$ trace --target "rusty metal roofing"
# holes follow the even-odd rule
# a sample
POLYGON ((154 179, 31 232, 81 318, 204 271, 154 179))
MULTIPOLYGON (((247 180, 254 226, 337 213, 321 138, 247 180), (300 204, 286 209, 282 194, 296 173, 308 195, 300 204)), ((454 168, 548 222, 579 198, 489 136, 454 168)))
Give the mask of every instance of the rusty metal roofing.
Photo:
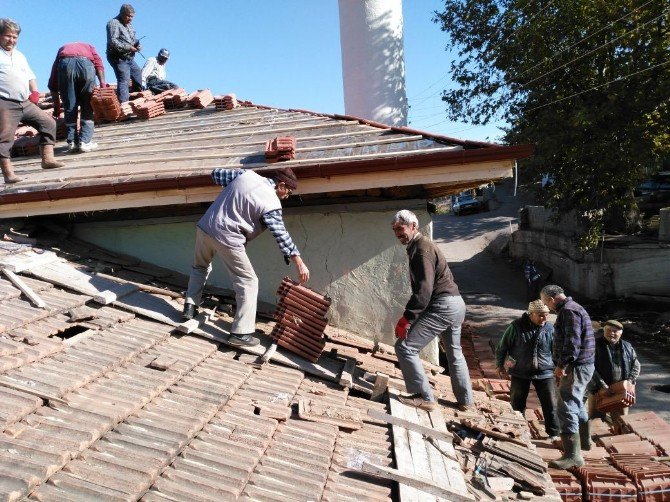
POLYGON ((56 154, 66 167, 44 171, 36 157, 18 157, 13 160, 16 173, 24 179, 20 184, 0 186, 0 212, 15 216, 65 212, 84 209, 67 206, 71 201, 87 197, 89 202, 104 199, 103 209, 211 201, 218 192, 212 187, 210 172, 214 167, 263 169, 268 166, 264 154, 265 141, 278 136, 293 136, 298 141, 294 159, 281 164, 293 167, 301 183, 297 193, 314 194, 347 190, 423 184, 439 194, 438 187, 486 182, 508 175, 514 160, 532 154, 532 146, 502 146, 489 143, 460 140, 405 128, 393 127, 347 116, 318 114, 301 110, 285 110, 256 106, 218 112, 213 105, 203 110, 173 110, 162 116, 148 120, 136 119, 96 126, 95 141, 100 145, 97 150, 83 154, 67 154, 64 142, 56 146, 56 154), (146 200, 149 196, 156 200, 148 204, 146 200))

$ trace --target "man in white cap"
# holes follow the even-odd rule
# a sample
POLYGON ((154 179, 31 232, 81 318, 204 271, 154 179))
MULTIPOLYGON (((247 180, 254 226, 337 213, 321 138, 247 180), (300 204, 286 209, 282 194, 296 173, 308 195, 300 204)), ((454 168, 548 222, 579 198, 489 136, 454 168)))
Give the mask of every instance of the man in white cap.
POLYGON ((625 407, 620 410, 615 410, 605 414, 600 413, 595 410, 595 394, 599 391, 610 393, 609 386, 617 382, 624 381, 630 382, 631 386, 635 385, 640 373, 640 364, 633 346, 622 338, 624 326, 618 320, 607 320, 603 326, 603 337, 596 340, 595 349, 595 367, 592 379, 589 385, 589 418, 609 418, 617 434, 621 432, 621 417, 628 414, 629 408, 625 407))
POLYGON ((142 70, 142 85, 150 90, 154 94, 158 94, 167 90, 178 88, 178 85, 166 80, 166 70, 165 66, 170 54, 166 48, 162 48, 158 53, 157 57, 149 57, 146 62, 142 70))
POLYGON ((553 324, 547 321, 549 309, 540 299, 529 302, 528 311, 508 326, 497 346, 496 353, 496 367, 501 378, 511 377, 511 387, 510 392, 512 409, 525 413, 527 397, 532 383, 540 400, 545 422, 545 431, 553 442, 559 439, 559 426, 556 410, 556 400, 554 380, 554 364, 552 359, 553 337, 554 329, 553 324))

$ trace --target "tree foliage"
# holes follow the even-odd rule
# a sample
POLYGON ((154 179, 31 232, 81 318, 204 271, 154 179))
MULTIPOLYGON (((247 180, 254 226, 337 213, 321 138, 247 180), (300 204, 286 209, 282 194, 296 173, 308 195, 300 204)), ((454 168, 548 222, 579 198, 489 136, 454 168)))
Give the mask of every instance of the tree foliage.
POLYGON ((632 190, 647 168, 670 158, 670 0, 445 0, 444 11, 435 13, 435 20, 448 35, 447 50, 456 49, 458 56, 451 65, 456 88, 442 93, 450 119, 485 124, 493 120, 504 119, 510 124, 504 137, 508 143, 532 143, 537 145, 536 155, 520 166, 528 179, 538 179, 538 173, 551 173, 556 183, 543 194, 545 204, 563 214, 574 208, 586 224, 580 241, 584 248, 593 247, 604 229, 604 224, 629 211, 633 203, 632 190))

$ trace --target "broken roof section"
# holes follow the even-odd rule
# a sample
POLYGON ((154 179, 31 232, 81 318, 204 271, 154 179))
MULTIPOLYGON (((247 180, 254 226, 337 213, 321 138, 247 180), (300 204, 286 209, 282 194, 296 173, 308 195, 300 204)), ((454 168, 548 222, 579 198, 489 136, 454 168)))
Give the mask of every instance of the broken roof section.
POLYGON ((80 155, 61 156, 67 165, 59 170, 43 171, 36 158, 18 158, 14 160, 15 170, 25 181, 13 186, 3 185, 0 194, 0 214, 4 217, 70 213, 85 211, 207 202, 214 199, 221 189, 211 184, 210 171, 216 167, 253 169, 261 171, 268 167, 264 154, 265 141, 278 136, 293 136, 298 141, 294 159, 281 164, 293 168, 301 183, 296 193, 308 204, 312 198, 323 200, 325 194, 346 193, 386 198, 432 198, 509 176, 515 160, 532 154, 532 146, 502 146, 489 143, 459 140, 404 128, 391 127, 347 116, 318 114, 301 110, 284 110, 254 105, 221 111, 211 105, 203 110, 180 109, 146 121, 135 120, 101 125, 96 128, 96 140, 101 147, 96 151, 80 155))

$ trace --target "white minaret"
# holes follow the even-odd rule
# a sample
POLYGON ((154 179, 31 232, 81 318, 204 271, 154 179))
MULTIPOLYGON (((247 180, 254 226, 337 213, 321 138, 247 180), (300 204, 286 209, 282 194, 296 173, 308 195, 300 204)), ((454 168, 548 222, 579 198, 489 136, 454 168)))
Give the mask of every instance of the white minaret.
POLYGON ((340 31, 345 109, 346 114, 369 119, 395 126, 405 126, 407 122, 407 104, 404 73, 403 25, 402 0, 339 0, 340 31))

